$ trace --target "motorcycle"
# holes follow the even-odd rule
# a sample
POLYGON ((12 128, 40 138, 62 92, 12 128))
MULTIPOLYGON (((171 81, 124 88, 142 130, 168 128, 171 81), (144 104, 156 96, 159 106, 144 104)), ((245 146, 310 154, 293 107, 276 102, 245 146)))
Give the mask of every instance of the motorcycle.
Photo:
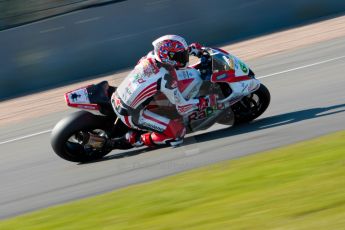
MULTIPOLYGON (((268 90, 255 76, 254 72, 240 59, 218 48, 205 48, 200 57, 200 61, 191 67, 177 71, 178 82, 178 86, 183 96, 187 99, 214 94, 218 95, 218 106, 214 108, 206 108, 200 111, 195 111, 182 118, 177 112, 175 106, 162 94, 157 94, 146 108, 156 113, 167 115, 172 119, 178 119, 185 124, 188 133, 204 130, 217 123, 231 126, 249 122, 257 118, 268 108, 270 101, 270 94, 268 90)), ((51 138, 51 145, 55 153, 63 159, 74 162, 86 162, 100 159, 115 149, 129 149, 134 147, 124 141, 115 147, 109 144, 112 139, 124 136, 130 129, 116 116, 112 104, 112 96, 117 87, 110 86, 106 80, 98 84, 86 86, 66 93, 65 98, 68 106, 83 110, 71 114, 58 122, 52 131, 51 138)), ((142 131, 132 130, 138 132, 142 131)))

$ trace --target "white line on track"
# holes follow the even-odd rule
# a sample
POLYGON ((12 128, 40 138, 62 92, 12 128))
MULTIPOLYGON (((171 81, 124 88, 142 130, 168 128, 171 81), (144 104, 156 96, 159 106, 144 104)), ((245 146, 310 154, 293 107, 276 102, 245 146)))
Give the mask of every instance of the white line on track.
POLYGON ((90 18, 82 20, 76 21, 75 24, 81 24, 90 22, 95 21, 100 19, 102 17, 92 17, 94 18, 90 18))
POLYGON ((266 78, 269 77, 285 73, 291 72, 293 71, 302 69, 318 65, 326 63, 345 58, 345 54, 344 56, 340 56, 335 58, 329 59, 322 61, 306 65, 290 69, 274 73, 262 76, 257 78, 258 79, 266 78))
MULTIPOLYGON (((274 76, 277 75, 294 71, 310 67, 326 63, 342 59, 345 59, 345 54, 344 56, 340 56, 335 58, 329 59, 306 65, 290 69, 274 73, 262 76, 257 78, 257 79, 261 79, 274 76)), ((38 133, 31 134, 16 138, 0 142, 0 146, 1 145, 17 141, 40 135, 48 133, 49 133, 53 130, 44 130, 46 131, 36 132, 38 133)))
POLYGON ((6 141, 0 142, 0 146, 1 145, 17 141, 25 139, 36 136, 43 134, 45 134, 50 132, 53 130, 46 130, 44 131, 43 131, 32 134, 27 135, 20 137, 12 139, 6 141))
POLYGON ((40 32, 41 34, 46 33, 52 32, 64 29, 66 27, 62 26, 59 26, 61 27, 49 28, 51 29, 41 30, 40 32))

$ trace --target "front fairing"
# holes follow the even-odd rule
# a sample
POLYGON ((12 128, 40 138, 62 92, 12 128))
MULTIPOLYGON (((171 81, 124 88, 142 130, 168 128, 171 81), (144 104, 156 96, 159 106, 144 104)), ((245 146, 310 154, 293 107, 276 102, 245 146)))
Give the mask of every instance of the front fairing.
POLYGON ((221 99, 220 102, 227 102, 232 105, 238 101, 243 97, 248 95, 253 92, 259 88, 260 84, 259 80, 255 79, 254 73, 250 69, 245 63, 238 58, 224 51, 216 49, 208 48, 207 47, 207 51, 210 55, 212 60, 212 75, 210 79, 212 83, 226 83, 231 90, 230 94, 225 95, 225 98, 221 99))

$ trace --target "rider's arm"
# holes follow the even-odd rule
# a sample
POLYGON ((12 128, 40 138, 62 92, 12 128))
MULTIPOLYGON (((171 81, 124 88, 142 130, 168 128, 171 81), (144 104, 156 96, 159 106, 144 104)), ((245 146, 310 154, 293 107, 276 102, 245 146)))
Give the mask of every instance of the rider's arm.
POLYGON ((170 102, 175 105, 178 112, 181 116, 188 114, 193 111, 198 110, 203 110, 208 107, 213 108, 217 106, 217 96, 213 94, 211 95, 200 97, 199 98, 186 100, 183 96, 181 92, 179 90, 177 86, 177 82, 172 82, 175 80, 171 80, 171 77, 163 77, 161 81, 160 88, 161 92, 164 93, 170 102))
POLYGON ((188 48, 189 52, 189 54, 197 57, 200 57, 203 49, 202 45, 198 43, 194 42, 195 43, 190 44, 188 48))
POLYGON ((162 78, 160 86, 160 91, 164 94, 165 94, 169 101, 176 106, 176 108, 179 114, 183 116, 195 110, 199 109, 199 99, 192 99, 186 100, 183 96, 181 92, 179 90, 177 86, 177 81, 173 79, 170 78, 172 77, 167 75, 163 77, 162 78))

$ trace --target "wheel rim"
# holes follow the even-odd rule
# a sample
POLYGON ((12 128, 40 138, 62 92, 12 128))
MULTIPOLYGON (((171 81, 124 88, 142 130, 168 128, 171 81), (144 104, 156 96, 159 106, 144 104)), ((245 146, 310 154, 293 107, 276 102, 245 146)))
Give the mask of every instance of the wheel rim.
POLYGON ((262 106, 261 100, 260 99, 258 95, 254 93, 251 94, 243 98, 238 104, 239 109, 238 107, 234 110, 238 110, 240 116, 249 116, 247 115, 255 116, 260 110, 262 106))

